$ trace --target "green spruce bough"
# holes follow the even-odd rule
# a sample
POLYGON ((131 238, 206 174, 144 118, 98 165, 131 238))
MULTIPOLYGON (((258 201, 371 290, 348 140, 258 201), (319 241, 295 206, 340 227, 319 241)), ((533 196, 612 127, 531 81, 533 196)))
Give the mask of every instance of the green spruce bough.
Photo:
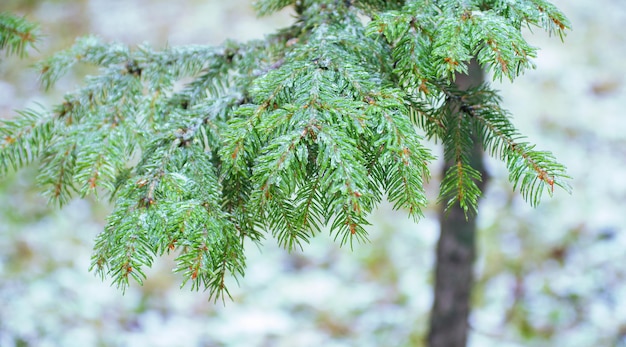
POLYGON ((22 18, 5 13, 0 13, 0 50, 5 49, 7 55, 13 54, 21 57, 25 56, 27 48, 32 48, 38 39, 39 37, 39 30, 37 25, 29 22, 22 18))
MULTIPOLYGON (((441 181, 440 200, 447 205, 459 204, 468 213, 474 213, 480 192, 476 183, 482 178, 467 160, 474 141, 479 141, 487 151, 507 164, 512 182, 532 205, 537 204, 543 192, 552 193, 555 186, 568 189, 564 167, 548 152, 538 151, 514 128, 496 92, 487 85, 463 92, 453 86, 455 73, 464 73, 473 57, 497 79, 513 79, 532 66, 536 51, 521 35, 522 26, 537 26, 562 36, 569 22, 552 4, 542 0, 339 1, 335 0, 260 0, 254 5, 261 16, 294 4, 297 17, 295 24, 261 40, 243 43, 227 42, 220 46, 183 46, 157 51, 147 46, 129 47, 91 37, 81 38, 70 48, 37 64, 44 87, 49 88, 78 63, 99 66, 99 74, 87 78, 83 88, 65 95, 65 101, 50 111, 28 110, 0 125, 0 175, 36 161, 40 166, 38 181, 51 201, 62 205, 74 196, 105 195, 116 205, 95 245, 92 269, 125 290, 131 277, 141 283, 154 257, 176 251, 176 270, 195 289, 207 289, 213 299, 228 293, 224 283, 226 275, 243 276, 245 268, 244 239, 260 242, 268 231, 288 250, 299 248, 325 226, 343 244, 366 240, 367 215, 385 198, 417 220, 427 203, 423 187, 433 155, 424 147, 424 137, 444 143, 445 158, 456 163, 441 181), (179 81, 192 79, 181 88, 179 81)), ((5 38, 6 26, 0 26, 4 45, 8 42, 5 38)))

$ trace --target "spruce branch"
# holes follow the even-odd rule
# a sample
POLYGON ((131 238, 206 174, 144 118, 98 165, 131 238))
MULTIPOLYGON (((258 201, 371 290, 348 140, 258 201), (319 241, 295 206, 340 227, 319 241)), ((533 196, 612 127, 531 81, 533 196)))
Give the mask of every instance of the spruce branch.
POLYGON ((421 145, 407 116, 402 92, 381 87, 382 78, 365 70, 369 65, 352 52, 353 46, 344 44, 346 32, 364 33, 363 28, 352 22, 355 27, 342 28, 323 24, 312 32, 308 42, 294 48, 281 65, 260 78, 251 90, 258 106, 242 106, 238 112, 244 117, 230 121, 228 146, 222 149, 222 157, 234 159, 227 167, 244 168, 248 158, 255 158, 251 181, 259 182, 250 197, 253 209, 267 213, 263 219, 268 229, 275 230, 281 243, 299 247, 296 236, 306 241, 311 233, 310 226, 330 223, 331 231, 345 243, 355 237, 364 239, 364 217, 380 199, 380 194, 373 192, 386 186, 396 207, 408 207, 413 216, 418 216, 425 203, 421 177, 430 156, 421 145), (315 206, 314 213, 296 214, 299 209, 291 197, 300 194, 307 182, 317 182, 316 191, 324 191, 328 198, 323 201, 312 190, 312 197, 302 199, 307 207, 315 206), (380 162, 370 163, 361 144, 371 142, 385 154, 376 157, 380 162), (378 174, 379 181, 372 181, 372 166, 390 166, 385 175, 378 174), (280 213, 271 213, 280 206, 280 213))
POLYGON ((492 71, 494 79, 501 79, 504 75, 512 81, 524 71, 535 66, 530 59, 536 57, 536 48, 530 46, 522 36, 520 30, 500 16, 490 11, 485 12, 480 12, 468 13, 463 20, 467 22, 472 21, 472 38, 475 42, 473 45, 473 54, 481 65, 485 68, 487 72, 492 71))
POLYGON ((40 170, 37 181, 44 189, 44 195, 52 202, 62 206, 71 200, 72 195, 77 189, 73 180, 76 162, 76 144, 72 142, 70 138, 60 139, 48 147, 42 156, 40 170))
MULTIPOLYGON (((561 35, 570 26, 563 14, 544 0, 502 1, 412 1, 260 0, 255 5, 260 16, 294 4, 297 16, 295 24, 265 38, 244 43, 227 42, 217 47, 191 45, 157 50, 145 45, 132 48, 93 37, 79 38, 73 46, 37 64, 44 88, 49 88, 78 64, 96 67, 96 73, 86 79, 83 87, 66 95, 62 103, 49 112, 26 110, 14 120, 0 122, 0 175, 38 160, 41 166, 38 179, 52 202, 65 203, 74 195, 108 195, 115 205, 104 230, 97 238, 91 268, 101 277, 110 277, 123 291, 133 279, 141 283, 154 257, 173 252, 177 253, 175 270, 193 290, 206 289, 214 300, 229 295, 225 278, 244 276, 245 265, 244 241, 260 242, 268 232, 288 251, 300 248, 325 227, 342 245, 367 239, 368 214, 386 197, 396 209, 404 209, 417 221, 427 204, 424 187, 432 157, 418 132, 445 145, 444 158, 454 163, 441 180, 440 199, 449 206, 458 202, 468 215, 476 210, 481 177, 468 158, 477 143, 505 162, 515 187, 534 206, 544 190, 551 194, 555 185, 568 189, 565 169, 550 153, 536 150, 513 126, 496 93, 484 85, 464 92, 453 88, 454 74, 466 72, 469 60, 474 57, 497 78, 514 78, 532 66, 535 50, 520 34, 522 26, 537 26, 561 35), (364 27, 363 14, 373 19, 364 27)), ((16 44, 0 40, 6 48, 16 44)))
POLYGON ((571 24, 565 15, 552 4, 544 0, 526 0, 518 1, 514 4, 506 1, 495 0, 483 1, 480 5, 481 9, 493 11, 505 18, 518 29, 524 26, 531 28, 531 26, 542 28, 547 31, 549 35, 557 34, 562 41, 567 29, 571 29, 571 24))
POLYGON ((466 73, 469 60, 475 55, 482 66, 493 71, 493 79, 500 79, 503 75, 512 80, 529 68, 534 68, 531 58, 535 57, 536 49, 529 45, 522 36, 520 30, 522 24, 541 27, 550 33, 556 32, 562 38, 565 30, 570 28, 567 18, 552 5, 542 0, 528 0, 514 6, 506 2, 495 1, 476 4, 469 2, 462 4, 451 0, 434 2, 419 1, 406 3, 401 11, 387 11, 376 17, 369 25, 368 31, 370 35, 382 34, 393 47, 395 72, 398 76, 402 85, 408 88, 418 87, 422 92, 428 90, 429 75, 437 79, 453 79, 455 73, 466 73))
MULTIPOLYGON (((239 48, 230 43, 218 48, 195 46, 187 46, 156 52, 145 46, 133 52, 121 45, 104 43, 92 37, 77 40, 73 47, 50 58, 40 64, 44 86, 49 87, 72 66, 79 62, 99 66, 102 74, 88 78, 87 86, 65 97, 65 102, 56 108, 56 133, 74 135, 70 151, 62 142, 56 143, 49 139, 52 151, 40 153, 45 166, 39 182, 50 187, 49 196, 62 204, 69 199, 72 191, 78 191, 82 197, 101 188, 108 194, 114 192, 118 175, 124 170, 126 164, 138 151, 144 148, 150 135, 159 132, 175 131, 177 125, 187 122, 188 117, 208 108, 214 108, 205 121, 216 126, 211 120, 218 115, 215 108, 223 115, 225 109, 236 107, 241 92, 228 88, 229 72, 233 66, 239 48), (179 93, 174 93, 174 81, 200 74, 200 78, 179 93), (73 154, 69 158, 78 156, 78 163, 58 157, 54 159, 56 154, 73 154), (216 98, 213 105, 201 102, 208 94, 216 98), (63 169, 55 171, 55 167, 60 168, 59 163, 63 163, 63 169)), ((6 142, 14 142, 14 137, 9 131, 12 127, 3 128, 6 142)), ((14 156, 9 156, 3 163, 11 163, 14 156)))
POLYGON ((507 112, 500 107, 500 97, 485 84, 467 91, 460 91, 450 87, 445 87, 444 92, 459 109, 462 117, 471 123, 471 128, 467 132, 475 135, 490 154, 499 158, 505 162, 510 174, 510 181, 514 182, 514 188, 519 187, 522 196, 534 206, 540 202, 542 192, 546 191, 551 195, 556 185, 566 190, 571 191, 567 181, 569 177, 564 166, 558 163, 550 152, 534 150, 535 146, 525 141, 511 122, 507 112))
POLYGON ((375 125, 376 133, 381 136, 375 136, 372 146, 380 149, 379 168, 384 173, 380 182, 374 176, 374 180, 381 183, 388 196, 389 201, 393 203, 396 209, 402 208, 408 210, 410 216, 417 220, 421 215, 421 211, 427 204, 424 191, 424 180, 430 176, 425 164, 433 159, 432 155, 421 144, 422 139, 416 135, 414 127, 408 115, 409 111, 402 102, 404 94, 391 90, 384 90, 379 100, 371 100, 367 111, 378 116, 375 125))
POLYGON ((57 80, 65 75, 74 66, 80 62, 88 63, 95 66, 106 67, 121 64, 128 61, 130 53, 128 48, 124 45, 112 43, 105 43, 93 36, 79 38, 74 45, 69 49, 60 52, 41 62, 36 65, 36 69, 40 71, 42 84, 46 90, 52 87, 57 80))
POLYGON ((276 12, 288 6, 295 4, 298 1, 294 0, 259 0, 254 2, 254 8, 259 16, 266 16, 276 12))
POLYGON ((39 25, 29 22, 22 18, 4 12, 0 14, 0 50, 6 49, 6 55, 16 55, 22 58, 24 57, 28 48, 34 48, 34 46, 40 39, 39 25))
POLYGON ((467 215, 476 212, 479 197, 481 193, 477 183, 482 179, 479 171, 473 168, 470 161, 472 151, 474 144, 470 119, 462 111, 462 107, 455 102, 457 96, 445 90, 446 99, 441 109, 441 123, 443 130, 441 138, 444 148, 444 160, 453 163, 444 175, 440 185, 440 200, 446 204, 446 208, 450 208, 453 204, 458 203, 467 215))
POLYGON ((371 18, 382 12, 396 10, 400 10, 406 1, 402 0, 357 0, 359 1, 352 0, 348 0, 350 4, 356 7, 361 10, 363 14, 371 18))
POLYGON ((49 112, 36 111, 31 109, 18 112, 19 117, 11 120, 0 120, 0 175, 6 174, 9 169, 16 170, 38 159, 41 153, 45 151, 55 135, 56 118, 49 112))

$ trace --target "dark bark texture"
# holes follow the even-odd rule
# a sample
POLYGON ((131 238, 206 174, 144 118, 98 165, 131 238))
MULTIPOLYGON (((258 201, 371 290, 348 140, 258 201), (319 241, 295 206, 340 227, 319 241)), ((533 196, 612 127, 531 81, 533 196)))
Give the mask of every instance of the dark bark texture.
MULTIPOLYGON (((475 247, 476 219, 475 215, 469 215, 467 219, 460 206, 457 204, 445 211, 443 205, 439 213, 440 227, 440 235, 436 252, 436 259, 434 301, 431 313, 428 341, 428 347, 466 347, 468 336, 471 292, 474 280, 473 267, 476 251, 475 247)), ((484 80, 483 71, 474 60, 470 66, 468 75, 458 75, 455 80, 459 88, 464 89, 481 84, 484 80)), ((478 145, 473 148, 471 159, 472 166, 482 173, 483 180, 478 186, 483 190, 487 179, 487 175, 484 168, 482 147, 478 145)), ((453 163, 447 162, 444 166, 442 173, 446 172, 453 163)))

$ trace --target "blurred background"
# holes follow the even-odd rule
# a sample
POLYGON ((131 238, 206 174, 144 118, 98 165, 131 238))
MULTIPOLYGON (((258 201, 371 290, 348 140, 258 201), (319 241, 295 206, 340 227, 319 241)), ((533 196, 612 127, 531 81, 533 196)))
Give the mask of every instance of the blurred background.
MULTIPOLYGON (((234 301, 208 303, 206 294, 179 287, 180 278, 172 273, 172 258, 160 258, 149 272, 145 286, 132 286, 125 295, 88 271, 94 238, 103 228, 110 206, 103 202, 76 200, 60 210, 50 207, 34 186, 35 166, 0 179, 0 346, 423 346, 432 298, 432 270, 438 226, 434 204, 419 225, 410 221, 404 212, 382 205, 372 218, 370 243, 340 249, 327 233, 320 234, 302 252, 286 253, 270 236, 261 248, 249 244, 247 276, 230 286, 234 301)), ((569 17, 574 27, 563 42, 536 29, 525 33, 532 44, 541 48, 534 69, 514 82, 495 83, 521 132, 542 149, 549 150, 569 168, 573 194, 558 191, 536 208, 531 208, 513 191, 503 164, 494 160, 488 161, 492 179, 479 210, 479 256, 476 266, 478 282, 474 292, 470 346, 626 346, 626 112, 626 58, 626 3, 622 0, 573 1, 553 0, 569 17)), ((16 109, 53 105, 61 100, 63 93, 80 85, 83 70, 62 79, 51 92, 43 92, 30 65, 56 51, 69 47, 77 36, 91 34, 132 45, 147 43, 156 48, 182 44, 218 44, 227 39, 246 40, 263 36, 294 21, 289 9, 269 18, 256 18, 248 0, 71 0, 1 0, 0 10, 20 14, 40 24, 44 38, 26 60, 3 57, 0 66, 0 118, 13 118, 16 109)), ((433 164, 430 191, 432 201, 436 200, 439 163, 433 164)))

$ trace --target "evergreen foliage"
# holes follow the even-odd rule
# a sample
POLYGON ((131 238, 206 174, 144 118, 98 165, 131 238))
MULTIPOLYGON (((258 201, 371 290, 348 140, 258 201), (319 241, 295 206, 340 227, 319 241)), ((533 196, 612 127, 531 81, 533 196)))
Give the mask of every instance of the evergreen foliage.
POLYGON ((8 56, 12 54, 24 57, 27 48, 32 47, 39 39, 39 30, 37 25, 29 22, 22 18, 6 13, 0 13, 0 50, 5 49, 8 56))
MULTIPOLYGON (((417 220, 427 203, 423 185, 428 176, 427 164, 434 159, 420 134, 443 143, 446 157, 456 163, 442 179, 440 199, 449 205, 459 203, 468 214, 475 210, 480 192, 476 182, 482 178, 467 158, 475 140, 507 165, 511 180, 531 204, 537 204, 543 192, 552 193, 555 185, 568 189, 565 170, 550 153, 537 150, 516 131, 496 92, 486 84, 466 92, 453 88, 454 73, 464 73, 473 57, 496 78, 513 79, 532 65, 536 50, 525 41, 520 31, 523 26, 537 26, 562 37, 569 24, 563 14, 544 0, 339 1, 335 0, 260 0, 254 5, 261 16, 293 5, 298 16, 295 24, 261 40, 242 43, 228 42, 216 47, 200 46, 171 47, 159 51, 145 45, 133 48, 88 37, 36 65, 45 88, 50 88, 77 63, 99 67, 98 74, 87 78, 83 87, 66 95, 63 102, 52 110, 27 110, 0 125, 0 175, 36 161, 41 164, 38 181, 51 201, 62 205, 74 196, 106 195, 116 204, 104 230, 97 239, 91 268, 125 289, 131 277, 141 283, 155 256, 177 251, 177 271, 195 289, 208 289, 213 299, 228 293, 223 281, 227 275, 243 276, 245 268, 244 240, 262 241, 267 230, 288 250, 299 248, 325 225, 342 245, 366 239, 367 215, 385 198, 417 220)), ((16 52, 22 52, 8 38, 5 24, 0 33, 16 52)))

